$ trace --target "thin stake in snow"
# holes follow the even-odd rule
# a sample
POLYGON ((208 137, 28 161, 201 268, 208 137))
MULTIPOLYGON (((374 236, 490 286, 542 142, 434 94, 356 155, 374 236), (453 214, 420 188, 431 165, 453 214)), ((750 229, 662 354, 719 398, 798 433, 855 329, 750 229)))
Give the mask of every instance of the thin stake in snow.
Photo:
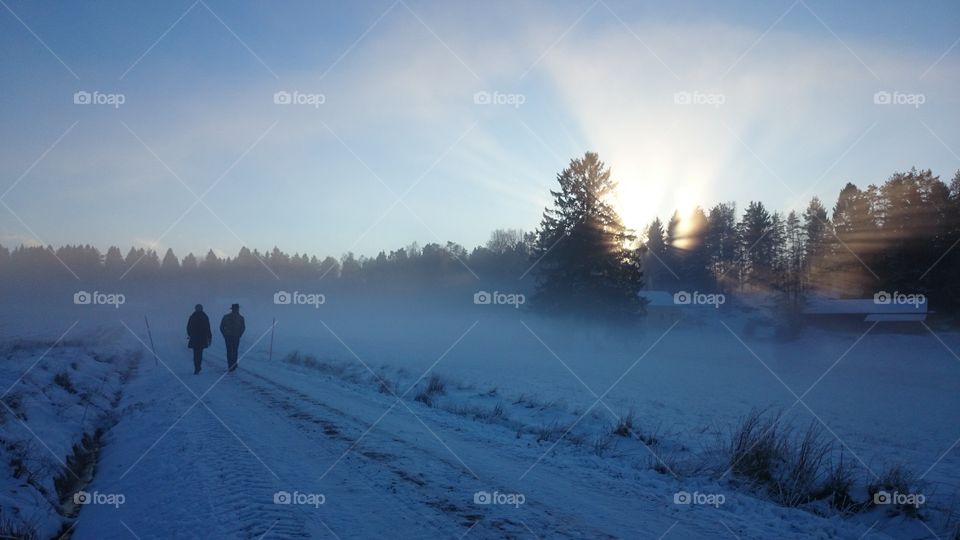
POLYGON ((268 361, 272 363, 272 357, 274 337, 274 333, 276 324, 276 319, 274 316, 271 328, 271 335, 269 351, 269 356, 268 361))
POLYGON ((159 365, 158 364, 158 358, 155 349, 154 343, 147 316, 145 314, 144 318, 147 330, 151 348, 151 352, 155 359, 155 366, 159 365))

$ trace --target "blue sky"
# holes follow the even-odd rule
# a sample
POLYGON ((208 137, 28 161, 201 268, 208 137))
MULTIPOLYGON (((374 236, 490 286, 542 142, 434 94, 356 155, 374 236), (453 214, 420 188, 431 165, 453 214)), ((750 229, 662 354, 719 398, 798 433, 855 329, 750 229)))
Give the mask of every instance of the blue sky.
POLYGON ((559 171, 571 157, 597 150, 622 185, 616 205, 633 228, 692 205, 759 199, 777 210, 800 208, 815 194, 831 203, 847 180, 863 186, 913 166, 930 168, 947 181, 959 167, 960 7, 956 2, 633 2, 261 2, 63 3, 4 0, 0 10, 0 191, 0 244, 34 243, 172 247, 179 255, 211 248, 232 255, 242 246, 336 255, 350 250, 367 255, 409 244, 452 240, 470 247, 483 242, 494 227, 534 229, 559 171), (122 95, 123 105, 74 104, 75 92, 122 95), (319 105, 273 103, 276 92, 323 96, 319 105), (475 93, 485 92, 503 104, 475 104, 475 93), (875 104, 875 93, 886 92, 901 104, 875 104))

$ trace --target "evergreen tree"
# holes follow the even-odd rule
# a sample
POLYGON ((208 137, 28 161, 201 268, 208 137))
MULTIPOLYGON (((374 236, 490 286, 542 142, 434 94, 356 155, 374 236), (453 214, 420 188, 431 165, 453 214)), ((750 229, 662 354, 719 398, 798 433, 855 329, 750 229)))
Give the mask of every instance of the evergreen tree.
POLYGON ((665 235, 662 223, 659 218, 655 218, 653 222, 648 226, 645 243, 648 249, 660 253, 665 253, 666 244, 665 235))
POLYGON ((582 159, 575 159, 556 177, 561 189, 550 192, 554 199, 552 207, 546 208, 539 228, 534 256, 539 262, 537 270, 538 281, 533 303, 541 309, 561 313, 585 312, 615 316, 637 314, 642 308, 638 293, 644 283, 638 252, 629 246, 635 238, 625 227, 609 201, 618 186, 597 154, 587 152, 582 159))
POLYGON ((781 291, 785 290, 787 280, 786 239, 787 238, 785 221, 781 213, 775 211, 771 216, 770 238, 771 246, 771 285, 776 289, 781 291))
POLYGON ((0 246, 0 275, 6 276, 10 270, 11 258, 9 249, 3 246, 0 246))
POLYGON ((734 268, 736 264, 738 237, 736 219, 736 206, 732 203, 721 203, 716 205, 711 209, 707 219, 707 228, 705 236, 706 250, 709 256, 711 269, 718 289, 726 291, 730 278, 729 274, 734 268))
POLYGON ((786 218, 785 227, 785 244, 786 278, 784 288, 794 305, 798 302, 802 294, 803 279, 802 279, 804 251, 803 230, 800 219, 795 210, 791 211, 786 218))
POLYGON ((667 287, 671 276, 666 260, 667 256, 666 252, 667 248, 663 226, 659 218, 655 218, 653 222, 647 227, 644 245, 645 249, 642 256, 643 266, 645 270, 648 286, 653 289, 667 287))
POLYGON ((269 266, 277 275, 281 275, 289 269, 291 260, 290 256, 281 251, 278 247, 275 246, 269 255, 268 259, 269 266))
POLYGON ((319 264, 318 271, 319 277, 330 280, 337 279, 340 275, 340 263, 334 258, 330 256, 326 256, 319 264))
POLYGON ((66 245, 55 250, 54 252, 63 265, 82 278, 91 278, 100 274, 101 268, 101 254, 97 249, 89 245, 66 245))
POLYGON ((676 275, 675 279, 683 280, 684 253, 683 248, 683 242, 680 238, 680 228, 681 220, 679 212, 675 210, 667 224, 665 232, 665 241, 666 247, 662 262, 672 273, 676 275))
POLYGON ((356 258, 352 252, 349 252, 343 256, 341 262, 341 279, 345 282, 349 284, 359 283, 362 279, 361 273, 362 269, 360 263, 356 258))
POLYGON ((140 267, 147 253, 143 248, 137 248, 131 247, 124 259, 124 269, 122 275, 133 277, 144 274, 144 269, 140 267))
POLYGON ((812 286, 822 285, 823 271, 826 251, 829 244, 830 229, 831 225, 828 221, 827 212, 819 198, 813 197, 803 215, 803 223, 804 235, 803 242, 805 250, 804 257, 805 265, 804 272, 806 281, 812 286))
POLYGON ((149 274, 154 275, 160 270, 160 260, 156 251, 152 249, 146 251, 145 257, 141 260, 140 264, 145 272, 149 274))
POLYGON ((679 213, 680 212, 675 210, 670 219, 667 225, 665 233, 665 241, 668 246, 676 246, 678 242, 679 232, 679 228, 681 220, 679 213))
POLYGON ((183 259, 181 265, 182 271, 185 273, 196 271, 198 268, 198 262, 196 256, 191 252, 186 255, 183 259))
POLYGON ((176 274, 180 267, 180 263, 171 248, 168 248, 160 264, 161 271, 168 275, 176 274))
POLYGON ((201 265, 201 268, 206 271, 211 272, 217 271, 221 269, 223 264, 221 260, 211 248, 206 255, 201 265))
POLYGON ((877 270, 886 289, 930 293, 941 288, 921 278, 949 246, 945 245, 945 235, 948 228, 950 191, 930 170, 920 171, 912 169, 907 173, 896 172, 880 187, 878 207, 882 209, 881 233, 884 239, 884 252, 877 270))
POLYGON ((943 244, 947 246, 940 258, 932 264, 930 271, 923 279, 928 280, 940 291, 940 297, 943 304, 951 306, 955 309, 960 305, 960 287, 955 286, 956 276, 960 275, 960 170, 958 170, 950 183, 948 190, 947 201, 945 205, 947 217, 944 223, 944 239, 943 244))
POLYGON ((682 278, 693 289, 709 287, 712 285, 710 271, 711 259, 707 242, 708 218, 702 209, 698 206, 693 211, 689 217, 683 233, 678 239, 678 244, 677 248, 682 254, 679 272, 682 278))
POLYGON ((123 257, 119 248, 115 246, 110 246, 104 258, 104 269, 107 276, 115 278, 121 276, 126 269, 126 266, 123 257))
POLYGON ((836 242, 832 244, 829 266, 835 288, 844 291, 848 296, 857 297, 872 294, 871 288, 876 286, 869 270, 882 247, 872 208, 871 194, 862 191, 853 184, 849 182, 841 191, 833 210, 832 219, 836 242))
POLYGON ((259 271, 263 268, 262 266, 261 257, 245 246, 242 246, 233 262, 234 268, 238 269, 241 273, 250 274, 259 271))
POLYGON ((740 223, 740 255, 741 277, 742 283, 757 286, 773 282, 774 251, 773 224, 771 216, 762 203, 751 200, 740 223))

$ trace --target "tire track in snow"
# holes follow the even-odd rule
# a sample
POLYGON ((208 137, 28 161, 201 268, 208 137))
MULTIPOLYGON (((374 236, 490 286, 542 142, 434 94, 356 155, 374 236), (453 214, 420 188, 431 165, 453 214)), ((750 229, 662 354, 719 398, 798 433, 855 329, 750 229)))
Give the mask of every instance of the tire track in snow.
MULTIPOLYGON (((427 486, 426 480, 399 467, 395 463, 397 456, 391 453, 363 449, 357 444, 333 470, 342 469, 351 478, 350 483, 372 485, 381 499, 378 503, 377 514, 402 514, 418 524, 424 534, 428 534, 432 537, 446 537, 453 531, 457 533, 452 537, 459 537, 476 519, 468 520, 464 523, 457 523, 448 510, 449 505, 442 501, 426 505, 422 504, 423 495, 415 493, 415 489, 427 486), (395 478, 391 480, 382 474, 384 469, 392 473, 395 478), (363 479, 355 478, 359 474, 363 479)), ((338 446, 330 455, 331 464, 347 449, 354 446, 355 439, 345 432, 349 430, 339 422, 332 421, 293 403, 298 401, 322 408, 337 418, 351 420, 358 435, 367 429, 361 420, 326 405, 292 388, 280 384, 254 373, 247 372, 236 379, 249 392, 274 413, 298 426, 300 432, 310 436, 320 436, 336 442, 338 446)), ((404 443, 398 439, 393 439, 392 443, 404 443)))
POLYGON ((367 479, 383 488, 386 496, 404 498, 411 513, 417 506, 430 508, 447 525, 437 532, 457 538, 471 530, 470 538, 492 537, 497 538, 529 537, 531 525, 551 533, 550 538, 617 538, 609 533, 564 519, 564 513, 529 501, 524 506, 524 521, 497 513, 495 507, 465 504, 474 492, 490 488, 456 460, 440 455, 380 429, 371 430, 354 448, 356 439, 346 432, 355 432, 357 438, 369 428, 370 422, 321 401, 296 389, 249 370, 243 370, 237 380, 262 402, 282 416, 305 426, 305 431, 319 433, 351 450, 340 465, 366 470, 367 479), (400 451, 395 454, 388 452, 391 445, 398 445, 400 451), (388 436, 387 446, 374 441, 388 436), (382 474, 385 469, 395 480, 391 481, 382 474))
POLYGON ((198 411, 195 419, 202 423, 192 445, 197 457, 195 470, 199 476, 198 480, 206 489, 206 498, 211 514, 217 521, 226 538, 259 538, 269 532, 269 538, 310 538, 304 518, 296 506, 273 503, 273 494, 279 490, 278 482, 266 471, 261 463, 245 448, 207 411, 198 411))

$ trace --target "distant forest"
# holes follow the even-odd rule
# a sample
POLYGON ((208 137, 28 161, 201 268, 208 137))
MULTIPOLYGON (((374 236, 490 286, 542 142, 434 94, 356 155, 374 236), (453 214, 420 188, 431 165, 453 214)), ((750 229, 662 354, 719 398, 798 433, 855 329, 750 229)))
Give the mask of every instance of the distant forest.
POLYGON ((650 285, 670 289, 671 282, 713 287, 723 291, 777 291, 795 299, 811 291, 833 297, 865 297, 881 290, 924 294, 935 304, 956 306, 960 300, 960 170, 947 185, 929 170, 896 172, 880 185, 871 184, 864 190, 849 182, 841 191, 831 209, 815 196, 802 212, 771 212, 760 202, 750 202, 739 217, 734 204, 718 204, 706 212, 695 209, 688 232, 680 232, 676 214, 665 226, 657 219, 647 228, 645 242, 649 257, 663 261, 662 266, 648 261, 647 269, 650 285))
POLYGON ((339 258, 285 253, 277 248, 264 252, 243 247, 235 257, 218 257, 212 250, 200 257, 191 253, 180 259, 169 248, 162 256, 150 249, 110 247, 104 254, 93 246, 19 246, 12 250, 0 246, 0 278, 9 283, 67 279, 105 283, 111 280, 177 282, 185 280, 214 280, 236 284, 281 280, 285 282, 322 282, 321 287, 445 287, 495 283, 535 292, 533 306, 560 310, 576 306, 616 306, 616 311, 643 312, 635 293, 641 289, 710 291, 739 294, 774 293, 795 306, 809 293, 835 297, 868 297, 880 290, 925 294, 933 308, 954 312, 960 305, 960 170, 947 185, 929 170, 893 173, 885 182, 862 189, 848 182, 830 209, 815 196, 802 212, 779 213, 754 200, 740 211, 734 203, 720 203, 707 210, 696 208, 688 217, 676 213, 665 223, 658 218, 640 232, 626 229, 609 202, 617 184, 597 155, 589 152, 558 174, 559 191, 552 191, 554 206, 546 209, 539 228, 534 232, 506 229, 493 231, 487 244, 469 250, 453 242, 412 245, 366 257, 348 253, 339 258))

